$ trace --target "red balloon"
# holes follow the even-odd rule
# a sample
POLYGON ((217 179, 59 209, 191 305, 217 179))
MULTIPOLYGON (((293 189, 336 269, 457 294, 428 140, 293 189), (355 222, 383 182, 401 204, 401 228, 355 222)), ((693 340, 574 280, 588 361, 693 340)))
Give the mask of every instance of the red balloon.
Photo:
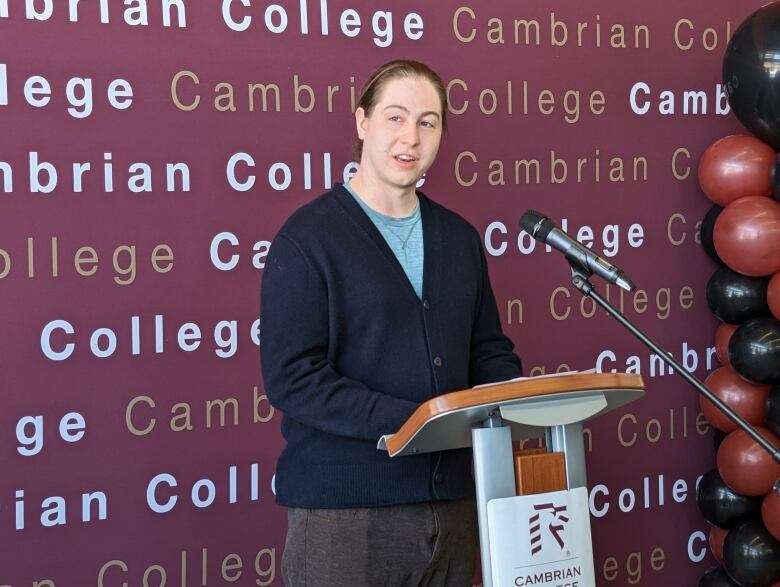
POLYGON ((780 203, 772 199, 764 197, 743 197, 729 204, 719 215, 714 226, 713 237, 715 248, 722 261, 734 271, 750 276, 766 276, 780 271, 780 203))
POLYGON ((719 325, 715 334, 715 340, 716 354, 718 359, 722 365, 729 365, 728 348, 729 340, 736 329, 737 325, 728 324, 724 322, 719 325))
POLYGON ((726 206, 736 199, 748 196, 769 196, 772 192, 771 173, 776 157, 773 148, 752 136, 741 134, 724 137, 713 144, 703 153, 699 164, 698 175, 701 188, 710 200, 722 206, 726 206))
MULTIPOLYGON (((771 385, 761 385, 750 382, 740 377, 731 366, 723 366, 712 372, 705 381, 705 386, 739 415, 753 426, 762 426, 765 422, 765 403, 771 385)), ((701 394, 698 400, 703 413, 711 425, 721 431, 730 432, 737 429, 737 425, 701 394)))
POLYGON ((767 300, 770 310, 774 317, 780 320, 780 272, 778 272, 769 281, 767 292, 767 300))
POLYGON ((722 564, 723 558, 723 544, 728 530, 720 528, 716 526, 711 526, 710 528, 708 540, 710 549, 718 563, 722 564))
MULTIPOLYGON (((716 460, 718 470, 724 482, 735 492, 748 496, 760 496, 769 492, 780 475, 780 464, 774 462, 771 455, 754 441, 743 431, 738 429, 728 434, 719 447, 716 460)), ((754 427, 760 435, 773 444, 775 448, 780 447, 780 440, 764 427, 754 427)))
POLYGON ((763 501, 761 510, 763 523, 767 529, 774 538, 780 541, 780 481, 766 496, 763 501))

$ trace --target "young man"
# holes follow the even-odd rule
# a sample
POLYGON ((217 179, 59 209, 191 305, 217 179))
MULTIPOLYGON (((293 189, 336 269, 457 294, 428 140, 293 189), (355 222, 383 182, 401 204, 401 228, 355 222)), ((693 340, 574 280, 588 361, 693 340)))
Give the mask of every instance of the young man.
POLYGON ((287 586, 471 585, 477 540, 469 449, 392 459, 375 447, 380 435, 395 432, 422 402, 441 394, 519 376, 522 368, 511 343, 502 333, 479 234, 463 219, 415 190, 415 185, 435 160, 446 119, 446 93, 440 77, 422 63, 395 60, 379 68, 367 81, 355 114, 360 167, 348 185, 340 185, 294 213, 275 238, 264 270, 261 313, 263 374, 269 401, 284 413, 282 428, 287 444, 278 461, 276 477, 277 502, 288 507, 288 531, 282 571, 287 586))

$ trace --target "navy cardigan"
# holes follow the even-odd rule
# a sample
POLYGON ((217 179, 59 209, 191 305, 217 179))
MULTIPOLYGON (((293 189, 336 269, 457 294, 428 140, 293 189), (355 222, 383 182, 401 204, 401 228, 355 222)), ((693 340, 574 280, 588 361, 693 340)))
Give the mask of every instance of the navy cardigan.
POLYGON ((440 394, 519 376, 522 369, 511 342, 503 335, 478 232, 465 220, 419 193, 424 243, 423 297, 419 299, 389 246, 350 194, 340 185, 295 212, 280 230, 271 247, 264 269, 261 310, 261 361, 266 392, 271 403, 283 412, 282 431, 287 443, 278 460, 275 485, 278 503, 290 507, 328 508, 373 506, 467 497, 473 494, 469 448, 393 459, 375 447, 381 435, 395 432, 422 402, 440 394))

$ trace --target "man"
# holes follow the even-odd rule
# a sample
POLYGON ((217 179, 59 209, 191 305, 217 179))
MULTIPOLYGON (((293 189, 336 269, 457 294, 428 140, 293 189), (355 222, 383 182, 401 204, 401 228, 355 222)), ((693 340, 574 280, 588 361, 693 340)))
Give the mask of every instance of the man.
POLYGON ((446 92, 439 76, 422 63, 395 60, 379 68, 365 84, 355 116, 360 167, 347 186, 340 185, 297 211, 284 225, 272 244, 265 268, 261 308, 263 377, 270 402, 283 412, 282 430, 287 443, 276 468, 277 503, 288 507, 288 531, 282 570, 287 585, 389 586, 414 585, 470 585, 476 548, 476 518, 469 449, 392 459, 375 447, 380 436, 395 432, 423 401, 444 393, 519 376, 522 368, 511 343, 502 333, 479 234, 465 220, 414 190, 417 182, 434 162, 446 121, 446 92))

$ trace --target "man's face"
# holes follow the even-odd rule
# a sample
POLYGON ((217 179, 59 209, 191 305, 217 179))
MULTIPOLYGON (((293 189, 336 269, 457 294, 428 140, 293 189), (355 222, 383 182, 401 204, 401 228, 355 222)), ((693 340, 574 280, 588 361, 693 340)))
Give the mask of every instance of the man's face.
POLYGON ((363 150, 360 164, 363 177, 370 182, 378 182, 390 187, 407 189, 414 186, 435 160, 442 134, 441 101, 432 83, 422 77, 394 78, 387 82, 382 89, 377 102, 370 116, 366 116, 362 108, 357 109, 356 118, 358 137, 363 140, 363 150))

